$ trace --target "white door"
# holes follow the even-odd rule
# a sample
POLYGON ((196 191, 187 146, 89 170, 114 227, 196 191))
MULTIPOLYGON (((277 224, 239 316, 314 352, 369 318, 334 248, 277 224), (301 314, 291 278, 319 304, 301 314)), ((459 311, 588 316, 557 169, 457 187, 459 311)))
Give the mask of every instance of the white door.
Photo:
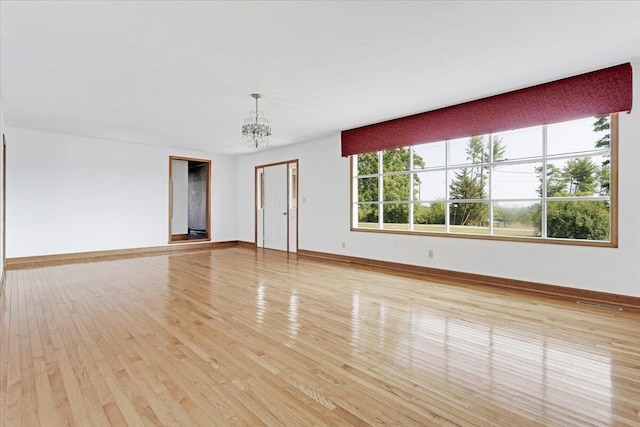
POLYGON ((281 165, 271 166, 264 168, 264 178, 263 188, 264 208, 263 212, 264 224, 263 230, 264 234, 263 240, 264 248, 287 251, 288 227, 288 214, 287 185, 288 167, 286 163, 281 165))

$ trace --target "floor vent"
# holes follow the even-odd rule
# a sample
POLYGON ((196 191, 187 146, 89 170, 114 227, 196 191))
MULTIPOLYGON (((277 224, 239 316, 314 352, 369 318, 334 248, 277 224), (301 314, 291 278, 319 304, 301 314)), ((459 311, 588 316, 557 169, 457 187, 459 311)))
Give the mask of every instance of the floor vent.
POLYGON ((609 310, 618 311, 622 311, 621 307, 603 304, 587 301, 577 301, 578 304, 590 306, 604 309, 609 310))

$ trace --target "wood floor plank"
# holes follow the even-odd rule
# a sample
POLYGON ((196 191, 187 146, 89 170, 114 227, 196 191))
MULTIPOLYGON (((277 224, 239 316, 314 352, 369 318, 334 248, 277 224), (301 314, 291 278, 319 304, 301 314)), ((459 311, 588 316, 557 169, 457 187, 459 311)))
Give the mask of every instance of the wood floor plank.
MULTIPOLYGON (((0 296, 0 388, 0 414, 6 414, 0 417, 0 426, 5 427, 8 423, 8 416, 9 412, 8 405, 8 385, 10 369, 10 347, 12 342, 12 338, 10 325, 16 322, 11 323, 11 303, 12 299, 11 294, 12 286, 5 285, 0 296)), ((7 284, 12 279, 5 278, 7 284)))
MULTIPOLYGON (((98 343, 88 337, 88 333, 83 323, 74 322, 73 317, 80 314, 68 315, 65 310, 61 310, 61 306, 69 307, 63 303, 63 296, 67 294, 64 289, 65 283, 60 281, 60 277, 64 277, 64 271, 66 267, 62 266, 55 271, 60 275, 53 275, 54 271, 46 271, 49 283, 58 285, 49 289, 49 299, 52 303, 50 307, 52 314, 51 324, 53 324, 56 331, 63 330, 69 344, 63 347, 71 354, 84 343, 93 358, 86 358, 87 368, 90 374, 96 392, 95 396, 103 396, 97 403, 101 408, 107 420, 120 419, 119 412, 128 425, 143 425, 142 420, 135 414, 135 410, 123 394, 121 388, 114 386, 115 377, 110 370, 106 369, 103 362, 105 357, 113 356, 113 352, 97 352, 98 343), (111 405, 117 401, 121 402, 116 405, 117 411, 111 405), (109 408, 110 417, 106 414, 109 408), (50 292, 57 289, 56 294, 50 292), (112 393, 107 393, 107 389, 112 393)), ((94 318, 82 311, 84 322, 90 326, 94 318)), ((92 305, 92 300, 87 300, 87 306, 92 305)), ((79 293, 85 291, 82 289, 76 289, 79 293)), ((108 332, 103 328, 100 334, 108 332)))
POLYGON ((561 300, 501 289, 430 281, 412 274, 319 261, 278 252, 239 247, 138 257, 126 256, 76 263, 57 263, 8 271, 0 309, 0 426, 72 425, 279 426, 325 425, 486 426, 640 426, 640 313, 606 311, 561 300))
MULTIPOLYGON (((54 361, 55 357, 51 340, 44 308, 45 303, 40 292, 40 286, 33 286, 32 293, 33 302, 32 307, 36 314, 36 324, 31 328, 36 335, 33 339, 40 349, 37 359, 34 352, 34 364, 33 368, 36 376, 36 393, 38 401, 38 417, 40 425, 60 425, 63 423, 55 409, 54 396, 49 376, 50 366, 54 361)), ((35 284, 40 285, 40 280, 36 280, 35 284)))
MULTIPOLYGON (((22 404, 23 386, 21 379, 21 363, 22 361, 20 343, 21 341, 20 324, 26 320, 21 319, 19 308, 19 285, 12 280, 13 274, 7 276, 8 282, 6 286, 11 289, 11 299, 9 302, 10 307, 9 342, 8 346, 9 350, 9 359, 6 363, 2 363, 3 367, 6 366, 7 371, 2 374, 7 376, 6 385, 6 390, 1 390, 4 392, 6 403, 6 410, 3 414, 6 419, 6 425, 23 425, 23 416, 24 408, 22 404)), ((24 272, 17 272, 17 282, 20 282, 24 272)))

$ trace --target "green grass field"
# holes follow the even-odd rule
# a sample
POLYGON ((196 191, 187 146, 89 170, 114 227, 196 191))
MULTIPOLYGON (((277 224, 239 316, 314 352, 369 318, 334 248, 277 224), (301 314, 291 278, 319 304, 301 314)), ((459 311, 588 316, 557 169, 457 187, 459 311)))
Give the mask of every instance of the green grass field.
MULTIPOLYGON (((524 228, 494 227, 494 236, 519 237, 536 237, 533 228, 524 228)), ((469 226, 450 226, 450 233, 481 235, 489 235, 489 227, 469 226)), ((441 233, 445 232, 445 226, 438 224, 415 224, 413 232, 437 233, 441 233)), ((409 231, 409 224, 383 224, 383 230, 402 231, 409 231)), ((378 223, 359 223, 357 228, 368 229, 378 229, 378 223)))

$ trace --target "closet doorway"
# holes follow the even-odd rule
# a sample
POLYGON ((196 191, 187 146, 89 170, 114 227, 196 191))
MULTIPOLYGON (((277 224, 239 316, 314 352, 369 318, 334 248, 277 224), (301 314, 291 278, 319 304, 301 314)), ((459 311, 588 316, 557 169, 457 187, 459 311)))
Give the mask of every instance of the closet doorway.
POLYGON ((183 243, 195 241, 210 241, 210 160, 198 159, 170 156, 169 167, 169 243, 183 243))
POLYGON ((297 253, 298 245, 298 159, 278 163, 256 166, 254 178, 256 186, 255 213, 255 239, 257 247, 297 253))

